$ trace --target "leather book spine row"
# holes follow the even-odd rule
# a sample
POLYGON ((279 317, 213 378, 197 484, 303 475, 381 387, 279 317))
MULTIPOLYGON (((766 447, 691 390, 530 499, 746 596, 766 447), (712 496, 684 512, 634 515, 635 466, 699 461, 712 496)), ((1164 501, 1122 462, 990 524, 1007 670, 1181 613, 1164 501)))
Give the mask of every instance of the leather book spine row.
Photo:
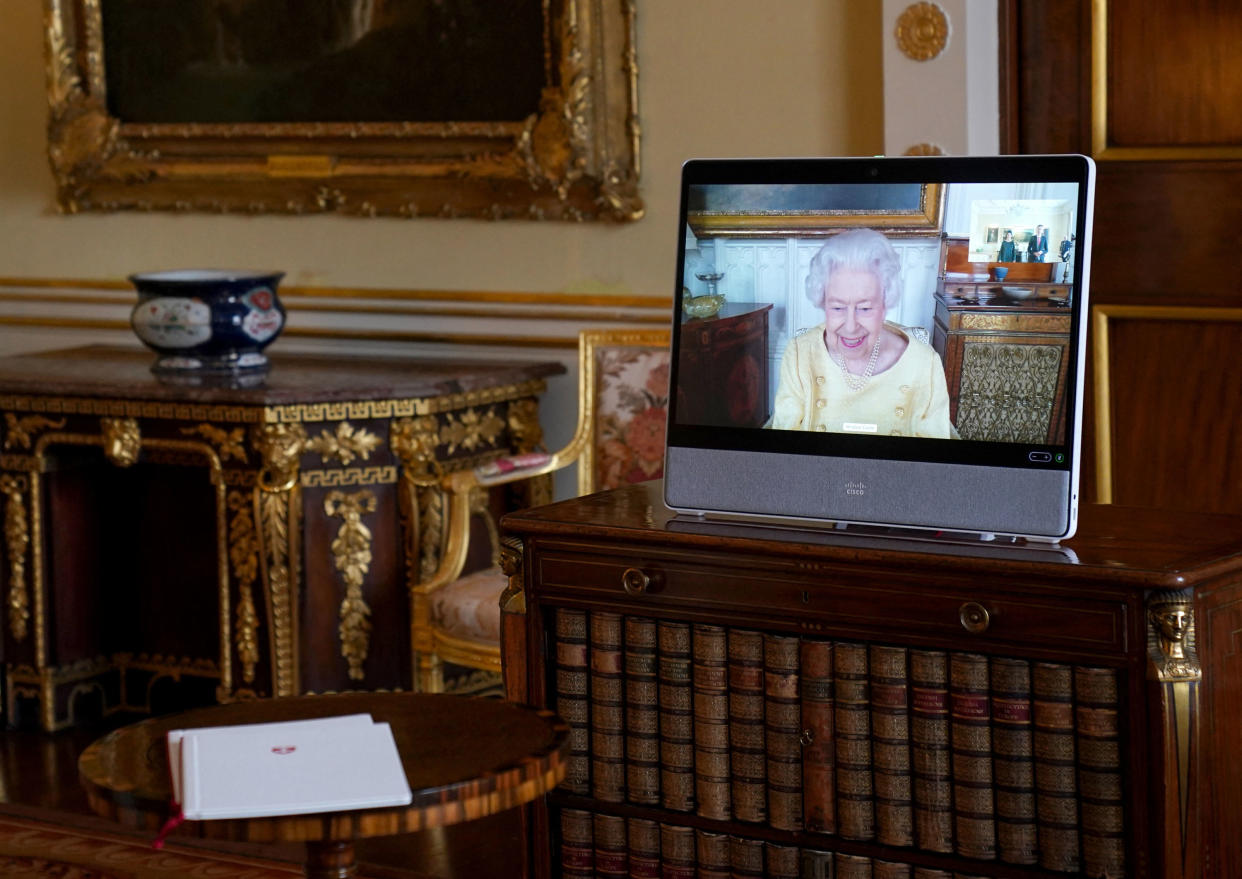
POLYGON ((761 879, 765 876, 764 845, 762 841, 736 836, 730 836, 729 841, 731 872, 732 879, 761 879))
POLYGON ((653 820, 631 817, 626 819, 628 850, 628 876, 632 879, 661 879, 661 836, 660 825, 653 820))
POLYGON ((627 831, 625 819, 618 816, 599 813, 594 813, 593 823, 595 854, 595 879, 627 879, 629 872, 627 831))
POLYGON ((691 636, 690 624, 660 620, 657 625, 658 635, 658 678, 661 796, 661 805, 668 810, 686 812, 695 810, 695 800, 691 636))
POLYGON ((693 628, 692 647, 693 725, 695 792, 698 816, 718 820, 731 819, 727 646, 726 633, 724 627, 696 624, 693 628))
POLYGON ((1117 672, 1107 668, 1075 667, 1076 724, 1078 751, 1078 785, 1080 798, 1082 855, 1085 872, 1092 876, 1125 876, 1125 845, 1123 793, 1118 712, 1119 708, 1119 688, 1117 672))
POLYGON ((622 659, 623 626, 621 614, 595 611, 589 617, 591 788, 591 794, 595 799, 606 802, 624 802, 626 797, 625 729, 624 722, 624 679, 622 659))
POLYGON ((800 879, 800 849, 795 846, 781 845, 769 842, 764 844, 764 859, 765 867, 763 875, 771 879, 800 879))
POLYGON ((800 852, 800 865, 801 879, 834 879, 835 873, 834 852, 807 848, 803 848, 800 852))
POLYGON ((659 708, 657 662, 657 624, 652 618, 628 616, 624 621, 624 661, 626 782, 629 801, 641 805, 659 806, 660 800, 659 708))
MULTIPOLYGON (((625 803, 793 832, 803 831, 1064 873, 1126 875, 1127 861, 1120 702, 1123 674, 1115 669, 849 641, 836 641, 606 612, 559 608, 552 611, 554 707, 570 725, 570 758, 562 791, 606 804, 625 803)), ((619 833, 611 818, 564 808, 558 817, 564 875, 713 875, 780 875, 807 874, 809 850, 748 840, 700 825, 689 837, 654 814, 623 816, 619 833)), ((935 875, 935 869, 840 855, 830 865, 837 874, 866 870, 872 875, 935 875)))
POLYGON ((909 725, 907 650, 901 647, 870 645, 870 670, 872 749, 874 776, 876 839, 883 844, 895 846, 912 846, 914 842, 909 725))
POLYGON ((560 875, 566 877, 627 877, 637 879, 855 879, 975 879, 979 877, 904 862, 754 839, 746 836, 634 817, 624 817, 567 808, 560 810, 561 846, 560 875))
POLYGON ((1032 667, 1033 748, 1035 764, 1036 815, 1041 868, 1071 873, 1080 871, 1075 733, 1072 668, 1063 664, 1036 662, 1032 667))
POLYGON ((764 823, 767 819, 766 760, 764 729, 764 690, 763 635, 753 630, 730 629, 727 637, 728 669, 729 731, 732 776, 731 789, 734 816, 737 820, 752 823, 764 823))
POLYGON ((808 831, 833 834, 837 828, 835 802, 835 747, 833 723, 833 645, 830 641, 803 639, 800 646, 801 678, 800 682, 802 725, 807 740, 802 753, 804 824, 808 831))
POLYGON ((593 817, 590 812, 574 809, 562 809, 560 815, 561 845, 561 875, 567 879, 593 879, 595 874, 594 851, 593 817))
POLYGON ((846 854, 837 852, 834 858, 834 862, 836 873, 836 879, 872 879, 873 868, 872 859, 864 856, 846 854))
POLYGON ((696 829, 696 840, 698 879, 731 879, 732 865, 729 837, 727 834, 696 829))
POLYGON ((982 860, 994 860, 996 856, 996 841, 989 692, 989 675, 988 658, 982 654, 953 653, 950 658, 950 696, 955 830, 959 855, 982 860))
POLYGON ((764 660, 764 727, 767 756, 767 796, 770 827, 799 832, 803 827, 801 726, 799 687, 799 641, 797 637, 765 634, 763 638, 764 660))
POLYGON ((954 849, 950 717, 948 683, 948 654, 942 651, 911 650, 910 656, 911 716, 911 747, 916 837, 919 849, 950 854, 954 849))
POLYGON ((997 847, 1000 860, 1015 864, 1034 865, 1038 863, 1038 838, 1036 826, 1030 667, 1025 660, 995 656, 991 662, 991 692, 993 731, 993 767, 997 832, 997 847))
POLYGON ((555 661, 554 677, 555 710, 569 726, 570 753, 565 777, 559 787, 574 795, 587 796, 591 793, 590 772, 589 710, 590 712, 587 635, 587 615, 585 611, 557 608, 554 618, 555 661))
POLYGON ((872 879, 911 879, 913 866, 907 863, 889 861, 880 859, 872 859, 872 879))
POLYGON ((661 879, 696 879, 697 869, 696 838, 694 829, 685 826, 660 823, 660 839, 661 879))
POLYGON ((836 749, 837 821, 839 835, 845 839, 868 841, 874 839, 874 796, 870 728, 870 703, 867 647, 864 643, 836 642, 834 646, 834 693, 835 699, 834 732, 836 749))

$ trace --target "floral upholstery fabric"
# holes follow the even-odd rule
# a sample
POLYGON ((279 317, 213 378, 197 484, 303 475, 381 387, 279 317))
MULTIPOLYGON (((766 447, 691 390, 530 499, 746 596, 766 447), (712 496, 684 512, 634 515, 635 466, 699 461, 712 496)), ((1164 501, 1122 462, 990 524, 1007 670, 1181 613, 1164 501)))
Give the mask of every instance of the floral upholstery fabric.
POLYGON ((599 491, 662 477, 668 402, 670 353, 667 348, 622 347, 597 349, 596 422, 594 426, 595 470, 595 490, 599 491))
POLYGON ((434 626, 452 636, 473 641, 498 643, 500 638, 500 617, 499 598, 508 582, 500 567, 491 567, 480 571, 466 575, 431 594, 431 618, 434 626))

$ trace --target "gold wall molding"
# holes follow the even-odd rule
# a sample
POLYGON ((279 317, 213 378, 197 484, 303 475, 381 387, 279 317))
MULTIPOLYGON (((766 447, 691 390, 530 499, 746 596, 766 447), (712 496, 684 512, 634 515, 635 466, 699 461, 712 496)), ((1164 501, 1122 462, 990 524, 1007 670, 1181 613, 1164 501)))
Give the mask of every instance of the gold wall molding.
POLYGON ((324 500, 324 510, 329 517, 342 519, 342 524, 330 547, 337 570, 341 573, 345 586, 345 594, 340 607, 339 635, 341 644, 341 654, 348 662, 348 675, 351 680, 362 680, 365 676, 365 663, 369 648, 370 610, 363 596, 362 588, 372 560, 372 533, 362 521, 362 516, 375 512, 377 505, 376 496, 368 489, 351 494, 338 491, 330 492, 324 500))
MULTIPOLYGON (((433 289, 319 286, 281 285, 280 298, 348 299, 363 303, 370 301, 439 301, 541 306, 545 308, 562 307, 584 308, 589 307, 614 308, 627 307, 663 309, 671 304, 670 297, 657 295, 524 291, 489 291, 433 289)), ((123 279, 74 278, 0 276, 0 299, 4 290, 71 290, 126 291, 132 295, 114 298, 113 302, 130 306, 134 302, 132 282, 123 279)), ((93 296, 89 301, 103 301, 93 296)))
MULTIPOLYGON (((667 326, 672 304, 671 295, 498 291, 393 289, 285 285, 281 289, 281 299, 292 315, 306 316, 283 329, 282 337, 323 340, 463 345, 548 350, 576 350, 578 329, 598 325, 667 326), (335 315, 365 317, 366 322, 334 320, 335 315)), ((0 277, 0 327, 39 327, 48 329, 118 331, 130 333, 129 312, 137 298, 130 283, 122 279, 89 279, 0 277), (89 316, 83 314, 82 306, 94 306, 89 316)))

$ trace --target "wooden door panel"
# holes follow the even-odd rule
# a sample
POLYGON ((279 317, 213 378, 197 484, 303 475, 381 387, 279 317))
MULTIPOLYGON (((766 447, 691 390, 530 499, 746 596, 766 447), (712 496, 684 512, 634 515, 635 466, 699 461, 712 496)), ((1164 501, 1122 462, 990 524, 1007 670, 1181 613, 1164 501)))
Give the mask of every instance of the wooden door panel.
MULTIPOLYGON (((1234 60, 1242 32, 1242 12, 1228 0, 1008 0, 1002 14, 1002 85, 1012 117, 1002 119, 1003 150, 1016 153, 1080 152, 1097 156, 1097 188, 1090 297, 1094 308, 1138 306, 1154 309, 1242 307, 1242 286, 1232 280, 1242 233, 1242 117, 1235 111, 1242 99, 1242 60, 1234 60)), ((1223 426, 1242 423, 1242 395, 1229 374, 1242 348, 1242 323, 1183 320, 1134 320, 1114 325, 1114 340, 1091 339, 1092 347, 1109 342, 1108 435, 1097 435, 1094 365, 1088 363, 1083 499, 1094 500, 1112 477, 1113 501, 1242 512, 1242 482, 1231 471, 1240 451, 1223 426), (1100 452, 1112 455, 1106 472, 1096 472, 1100 452), (1181 471, 1188 460, 1199 471, 1182 480, 1181 471)))
POLYGON ((1218 309, 1167 309, 1121 307, 1098 309, 1095 329, 1105 338, 1107 363, 1095 365, 1108 382, 1096 400, 1109 419, 1101 425, 1100 487, 1115 503, 1173 509, 1237 510, 1242 493, 1242 434, 1233 418, 1242 399, 1242 369, 1232 368, 1242 350, 1242 311, 1218 309))
POLYGON ((1242 42, 1242 22, 1236 3, 1217 0, 1146 0, 1139 5, 1131 0, 1110 0, 1100 6, 1100 14, 1107 17, 1107 127, 1110 145, 1122 147, 1216 146, 1242 143, 1242 116, 1236 109, 1242 102, 1242 56, 1236 49, 1242 42))

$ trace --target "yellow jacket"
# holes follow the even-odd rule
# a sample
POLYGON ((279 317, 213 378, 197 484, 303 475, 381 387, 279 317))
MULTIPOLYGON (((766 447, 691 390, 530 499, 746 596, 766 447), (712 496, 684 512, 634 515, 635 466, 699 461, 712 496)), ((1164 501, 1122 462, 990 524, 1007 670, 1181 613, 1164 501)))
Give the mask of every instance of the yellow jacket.
POLYGON ((872 375, 861 390, 854 391, 846 384, 839 365, 831 359, 823 341, 823 323, 792 338, 784 353, 770 428, 945 438, 950 438, 949 400, 943 366, 935 349, 904 332, 898 325, 886 322, 885 326, 907 339, 907 347, 895 364, 884 372, 872 375))

